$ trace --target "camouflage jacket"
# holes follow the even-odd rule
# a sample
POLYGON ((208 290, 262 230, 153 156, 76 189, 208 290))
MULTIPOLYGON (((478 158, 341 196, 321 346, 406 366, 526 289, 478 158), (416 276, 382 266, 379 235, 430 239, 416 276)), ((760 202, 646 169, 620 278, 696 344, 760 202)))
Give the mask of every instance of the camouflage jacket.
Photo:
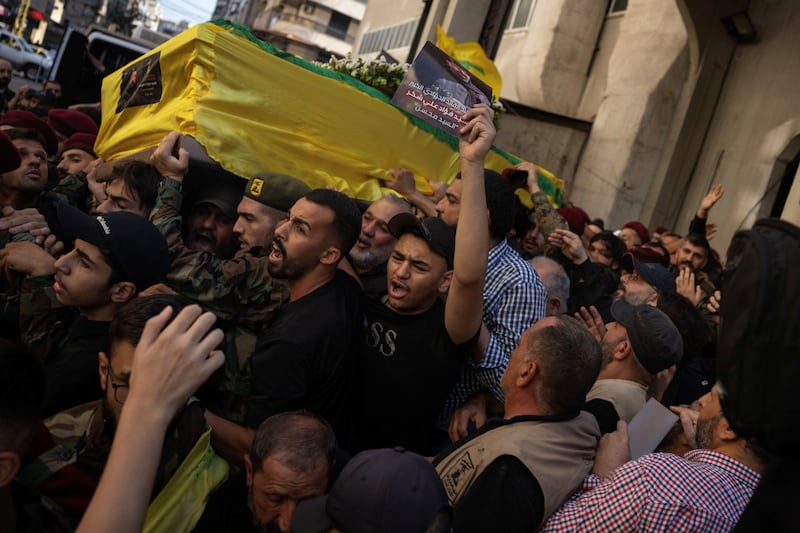
POLYGON ((66 202, 79 208, 84 209, 87 198, 90 195, 86 179, 86 172, 79 171, 68 175, 62 179, 51 189, 43 194, 44 197, 53 202, 66 202))
MULTIPOLYGON (((45 215, 52 232, 61 237, 60 227, 55 218, 55 203, 63 201, 79 207, 88 195, 84 172, 67 175, 52 189, 41 196, 36 207, 45 215)), ((0 280, 0 328, 3 338, 16 339, 20 338, 17 331, 20 327, 20 297, 21 281, 11 282, 4 280, 0 280)), ((0 234, 0 249, 10 242, 35 242, 34 237, 28 232, 21 233, 11 236, 7 230, 2 230, 0 234)), ((65 243, 68 247, 71 243, 65 243)))
POLYGON ((540 191, 535 193, 531 196, 533 204, 533 208, 540 230, 546 237, 556 229, 569 229, 568 223, 561 216, 552 205, 545 193, 540 191))
MULTIPOLYGON (((80 472, 89 476, 98 482, 108 459, 114 434, 114 426, 106 421, 101 399, 77 406, 49 417, 44 422, 52 437, 55 446, 42 453, 21 470, 18 477, 25 486, 36 489, 49 479, 64 472, 66 466, 75 465, 80 472)), ((168 429, 156 475, 152 497, 156 497, 188 455, 199 438, 207 428, 202 408, 196 400, 191 400, 168 429)))
POLYGON ((547 238, 555 229, 569 229, 568 223, 556 210, 552 205, 545 193, 539 191, 531 195, 533 205, 532 210, 535 214, 540 232, 545 236, 545 243, 544 254, 549 257, 555 255, 558 250, 548 243, 547 238))
POLYGON ((61 349, 68 338, 69 330, 73 322, 78 317, 78 312, 75 308, 63 305, 56 299, 53 287, 53 275, 46 276, 26 276, 21 285, 19 312, 19 320, 22 342, 45 362, 50 354, 55 354, 61 349))
POLYGON ((222 369, 216 374, 198 394, 203 402, 205 407, 215 414, 233 422, 243 425, 251 390, 251 372, 250 359, 255 349, 258 335, 245 327, 234 325, 227 327, 221 324, 225 331, 225 335, 221 348, 225 356, 225 362, 222 369))
POLYGON ((267 251, 259 247, 238 251, 232 259, 224 260, 206 252, 193 251, 185 245, 181 231, 181 209, 182 197, 180 191, 168 186, 162 186, 150 218, 165 237, 169 248, 172 264, 171 270, 167 276, 167 285, 180 294, 198 303, 229 323, 242 325, 254 331, 260 331, 271 322, 281 303, 288 299, 288 287, 282 283, 275 283, 268 271, 267 251))

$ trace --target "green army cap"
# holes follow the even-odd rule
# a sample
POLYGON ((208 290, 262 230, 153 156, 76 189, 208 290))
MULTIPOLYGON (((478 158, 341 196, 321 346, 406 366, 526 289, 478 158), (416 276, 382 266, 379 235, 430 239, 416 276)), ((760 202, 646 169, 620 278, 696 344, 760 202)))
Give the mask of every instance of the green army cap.
POLYGON ((299 179, 287 175, 270 172, 260 172, 248 181, 244 195, 268 206, 287 213, 296 201, 311 191, 310 187, 299 179))

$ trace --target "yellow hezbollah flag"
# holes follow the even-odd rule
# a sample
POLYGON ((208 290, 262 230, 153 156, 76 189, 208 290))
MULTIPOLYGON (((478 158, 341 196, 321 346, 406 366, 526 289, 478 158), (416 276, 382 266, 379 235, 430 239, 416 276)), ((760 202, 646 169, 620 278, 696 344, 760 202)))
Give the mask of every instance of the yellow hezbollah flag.
MULTIPOLYGON (((110 162, 156 146, 167 132, 178 131, 197 140, 213 160, 232 173, 246 178, 265 170, 296 176, 315 188, 331 186, 357 199, 374 200, 385 194, 381 181, 393 179, 388 169, 399 166, 413 171, 419 191, 431 193, 430 180, 451 182, 459 169, 458 140, 393 106, 387 96, 348 75, 335 72, 279 50, 251 35, 246 29, 220 20, 192 27, 104 79, 102 93, 102 123, 95 148, 98 155, 110 162)), ((486 158, 486 166, 498 172, 521 161, 494 146, 486 158)))
POLYGON ((452 57, 465 68, 475 75, 492 88, 493 96, 498 99, 500 98, 502 83, 501 77, 494 63, 488 57, 480 45, 476 42, 455 43, 455 39, 447 35, 439 24, 437 27, 437 47, 452 57))
POLYGON ((199 439, 189 454, 157 496, 149 506, 143 528, 143 533, 188 533, 193 529, 203 512, 209 495, 228 477, 229 467, 227 462, 216 454, 210 444, 211 429, 208 429, 199 439))

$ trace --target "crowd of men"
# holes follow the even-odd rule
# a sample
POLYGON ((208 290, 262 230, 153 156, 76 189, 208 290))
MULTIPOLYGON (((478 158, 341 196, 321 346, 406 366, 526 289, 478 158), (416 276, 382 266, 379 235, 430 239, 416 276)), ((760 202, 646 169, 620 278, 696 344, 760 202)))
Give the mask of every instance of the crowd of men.
POLYGON ((148 159, 104 163, 93 153, 98 128, 94 118, 73 109, 13 109, 0 117, 0 243, 2 335, 0 342, 0 531, 162 531, 397 532, 482 531, 730 531, 737 525, 769 462, 769 451, 755 439, 738 434, 722 410, 723 387, 716 384, 716 354, 724 258, 710 244, 716 227, 706 221, 724 188, 712 186, 687 231, 654 228, 632 220, 616 231, 572 204, 556 209, 540 188, 536 165, 525 162, 499 173, 483 167, 495 135, 490 108, 480 105, 465 113, 459 141, 460 171, 437 199, 420 194, 410 171, 392 168, 391 192, 372 202, 356 201, 332 189, 310 189, 303 179, 266 170, 245 180, 205 161, 191 160, 177 132, 168 134, 148 159), (677 419, 657 445, 631 461, 627 427, 652 398, 674 411, 677 419))

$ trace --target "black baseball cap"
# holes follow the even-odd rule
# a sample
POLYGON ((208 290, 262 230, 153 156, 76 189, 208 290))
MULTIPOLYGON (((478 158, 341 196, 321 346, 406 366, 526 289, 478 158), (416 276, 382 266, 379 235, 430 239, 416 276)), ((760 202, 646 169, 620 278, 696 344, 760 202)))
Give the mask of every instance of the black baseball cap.
POLYGON ((73 239, 81 239, 109 252, 125 276, 124 281, 130 281, 135 285, 138 292, 161 281, 170 269, 170 257, 165 239, 156 227, 145 218, 137 214, 123 211, 94 216, 86 214, 63 201, 58 206, 58 217, 66 237, 73 239))
POLYGON ((455 230, 438 217, 428 217, 421 219, 410 213, 400 213, 391 218, 388 224, 389 232, 398 239, 405 233, 410 233, 425 240, 433 251, 445 259, 449 269, 453 269, 455 245, 455 230))
POLYGON ((424 532, 443 509, 449 509, 449 503, 442 482, 433 466, 425 458, 400 447, 383 449, 368 450, 353 457, 345 466, 328 495, 307 499, 298 504, 292 517, 292 532, 297 533, 317 533, 334 527, 346 533, 403 533, 424 532))
POLYGON ((683 341, 680 333, 670 318, 660 310, 655 307, 645 304, 634 306, 620 299, 614 302, 611 307, 611 314, 615 321, 624 326, 626 330, 637 358, 644 368, 653 375, 679 362, 683 354, 683 341))

